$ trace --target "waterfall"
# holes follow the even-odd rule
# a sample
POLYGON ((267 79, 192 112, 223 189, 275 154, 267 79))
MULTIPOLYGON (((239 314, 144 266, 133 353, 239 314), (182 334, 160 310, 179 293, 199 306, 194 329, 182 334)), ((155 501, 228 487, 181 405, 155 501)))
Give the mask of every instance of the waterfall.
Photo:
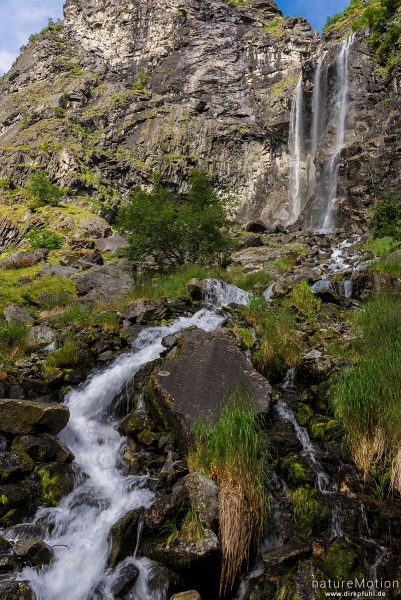
POLYGON ((316 186, 316 168, 315 161, 320 140, 324 129, 325 119, 326 88, 327 68, 325 61, 328 51, 324 51, 319 58, 314 76, 313 85, 312 110, 312 121, 311 144, 309 162, 309 172, 308 176, 309 190, 309 197, 315 192, 316 186))
MULTIPOLYGON (((230 303, 246 304, 248 295, 235 286, 214 280, 206 282, 205 297, 208 306, 190 317, 180 317, 168 326, 146 328, 140 333, 130 353, 122 355, 104 370, 92 374, 84 384, 66 395, 65 404, 70 408, 70 422, 60 437, 74 453, 77 465, 84 475, 69 495, 55 508, 39 508, 33 523, 49 523, 49 530, 44 541, 54 549, 54 558, 51 564, 39 571, 26 566, 20 574, 20 579, 29 581, 37 600, 86 600, 90 598, 114 599, 113 587, 119 567, 134 563, 140 574, 130 596, 134 600, 165 600, 166 593, 163 587, 158 591, 148 589, 154 563, 146 558, 128 557, 114 572, 106 566, 108 551, 108 536, 111 526, 122 516, 130 510, 141 506, 150 507, 155 497, 150 489, 148 476, 124 476, 121 470, 121 454, 125 441, 116 430, 116 423, 110 415, 113 401, 144 365, 157 359, 165 349, 162 344, 163 338, 194 326, 210 332, 222 323, 225 317, 220 308, 230 303)), ((14 537, 10 529, 9 538, 14 537)))
POLYGON ((337 84, 336 95, 333 108, 336 127, 336 131, 335 148, 333 156, 331 157, 325 170, 327 179, 326 188, 327 192, 323 216, 322 229, 329 232, 333 226, 333 205, 336 198, 338 185, 338 180, 341 152, 345 144, 345 138, 346 120, 348 112, 348 92, 349 86, 348 67, 349 53, 354 39, 353 35, 341 42, 338 53, 336 62, 337 84))
POLYGON ((290 170, 289 183, 289 196, 291 212, 291 216, 287 224, 291 224, 295 223, 301 214, 302 206, 302 189, 303 185, 301 168, 301 164, 303 140, 303 96, 302 71, 300 77, 294 92, 291 109, 289 140, 289 150, 292 161, 290 170))

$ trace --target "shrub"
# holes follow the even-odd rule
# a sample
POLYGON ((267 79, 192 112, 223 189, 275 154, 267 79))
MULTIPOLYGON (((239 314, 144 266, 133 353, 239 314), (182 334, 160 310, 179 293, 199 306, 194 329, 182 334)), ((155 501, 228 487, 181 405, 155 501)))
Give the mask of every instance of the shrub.
POLYGON ((128 240, 130 257, 135 260, 153 259, 156 266, 165 269, 172 266, 185 264, 189 262, 210 263, 221 253, 226 252, 230 246, 230 241, 226 235, 228 224, 226 213, 226 203, 218 198, 206 176, 198 171, 194 171, 190 178, 190 187, 188 193, 179 197, 157 183, 152 192, 146 192, 139 189, 134 190, 131 203, 119 212, 118 227, 128 240))
POLYGON ((240 308, 240 312, 248 325, 253 326, 260 337, 260 346, 253 355, 253 361, 257 369, 267 377, 276 378, 281 375, 284 370, 297 366, 300 362, 302 345, 296 333, 294 317, 288 309, 274 307, 268 304, 263 296, 253 294, 250 298, 248 305, 240 308))
POLYGON ((355 365, 339 375, 336 382, 333 401, 335 414, 344 426, 349 447, 356 463, 367 478, 373 465, 379 465, 391 468, 394 488, 401 492, 401 457, 399 451, 401 447, 401 403, 400 399, 401 379, 401 304, 397 298, 384 296, 373 299, 359 313, 355 323, 360 338, 354 345, 357 361, 355 365))
POLYGON ((29 242, 30 249, 43 249, 54 250, 60 248, 63 242, 63 237, 48 229, 32 228, 29 232, 24 238, 29 242))
POLYGON ((238 391, 234 393, 223 409, 219 421, 214 425, 210 425, 203 421, 196 424, 196 442, 188 458, 190 470, 203 472, 206 476, 214 478, 219 484, 219 515, 222 556, 221 589, 222 594, 232 589, 237 575, 244 561, 248 561, 252 547, 257 544, 265 526, 268 509, 268 502, 264 469, 264 462, 266 454, 266 438, 261 429, 259 419, 250 396, 245 392, 238 391))
POLYGON ((44 172, 40 171, 31 175, 28 185, 25 190, 32 201, 31 208, 37 208, 46 205, 56 206, 59 204, 60 200, 68 191, 51 182, 48 177, 44 172))
POLYGON ((397 184, 394 188, 384 193, 381 199, 377 200, 373 208, 373 216, 370 222, 370 227, 373 233, 374 238, 391 237, 397 241, 401 241, 401 184, 397 184))
POLYGON ((59 118, 63 118, 65 115, 65 109, 60 106, 58 106, 54 108, 54 113, 55 117, 59 118))

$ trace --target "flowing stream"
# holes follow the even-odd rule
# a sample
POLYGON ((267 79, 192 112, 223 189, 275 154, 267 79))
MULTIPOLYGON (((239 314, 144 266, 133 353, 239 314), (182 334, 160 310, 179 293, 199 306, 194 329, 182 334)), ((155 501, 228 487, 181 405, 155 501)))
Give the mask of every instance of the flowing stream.
MULTIPOLYGON (((49 566, 38 572, 30 568, 25 568, 20 575, 21 579, 28 580, 38 600, 87 600, 94 598, 113 599, 112 587, 116 574, 106 567, 108 548, 107 538, 111 527, 118 519, 130 510, 141 506, 148 507, 154 500, 147 476, 124 476, 121 470, 121 454, 125 441, 116 430, 116 423, 110 415, 110 409, 116 397, 144 365, 157 359, 165 349, 161 343, 164 337, 194 326, 210 332, 222 323, 225 317, 220 308, 234 302, 241 304, 246 303, 247 294, 234 286, 215 280, 209 280, 206 284, 205 303, 207 307, 190 317, 180 317, 169 326, 147 328, 140 333, 131 352, 121 356, 103 371, 93 373, 83 385, 66 396, 65 401, 71 412, 69 424, 60 436, 74 453, 77 465, 84 475, 73 491, 55 508, 43 508, 38 511, 34 521, 44 520, 51 524, 51 529, 44 541, 54 549, 55 557, 49 566)), ((141 574, 132 592, 132 600, 164 600, 164 590, 149 592, 148 581, 151 571, 151 560, 131 558, 124 562, 133 561, 141 574)))
POLYGON ((303 124, 303 95, 302 72, 294 92, 291 110, 289 142, 289 151, 292 158, 292 163, 290 171, 289 191, 290 199, 290 204, 292 213, 288 224, 295 223, 301 214, 302 206, 302 190, 303 184, 301 166, 304 127, 303 124))

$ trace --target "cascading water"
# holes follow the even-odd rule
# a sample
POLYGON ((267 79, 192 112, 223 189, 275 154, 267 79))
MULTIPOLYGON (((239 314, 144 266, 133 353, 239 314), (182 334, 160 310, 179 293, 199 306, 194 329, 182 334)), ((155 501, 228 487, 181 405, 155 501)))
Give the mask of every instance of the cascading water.
POLYGON ((326 182, 326 190, 325 205, 323 214, 322 229, 329 232, 333 226, 333 204, 336 198, 338 183, 338 178, 341 152, 345 144, 345 138, 346 120, 348 112, 348 100, 349 80, 348 73, 349 53, 354 39, 353 35, 343 41, 340 45, 336 63, 337 81, 337 88, 334 106, 334 116, 336 127, 336 136, 334 153, 323 172, 326 182))
MULTIPOLYGON (((50 565, 39 572, 30 568, 25 568, 20 575, 21 579, 28 580, 38 600, 86 600, 97 597, 107 600, 114 598, 112 588, 116 574, 106 567, 108 548, 107 538, 111 527, 119 518, 130 510, 141 506, 148 507, 153 501, 153 494, 149 487, 149 477, 124 476, 121 471, 121 451, 125 442, 115 428, 116 424, 110 416, 110 409, 113 401, 126 385, 144 365, 158 358, 165 349, 161 343, 164 337, 194 326, 210 332, 221 324, 225 317, 218 309, 231 303, 244 304, 247 299, 247 294, 234 286, 214 280, 209 280, 206 285, 205 298, 208 308, 202 309, 191 317, 180 317, 169 326, 148 328, 140 333, 130 353, 120 357, 106 369, 91 376, 83 386, 69 393, 64 401, 70 409, 70 422, 60 437, 71 449, 75 455, 77 465, 84 475, 73 491, 55 508, 43 508, 38 511, 34 522, 46 520, 52 527, 45 540, 54 550, 54 559, 50 565)), ((140 575, 132 591, 132 600, 164 600, 166 593, 162 590, 149 592, 148 582, 151 572, 152 563, 148 559, 131 557, 122 564, 135 563, 140 575)))
POLYGON ((302 206, 303 178, 301 167, 304 128, 303 123, 303 95, 302 72, 294 92, 291 110, 289 141, 289 150, 292 161, 289 180, 289 195, 291 214, 288 224, 294 224, 301 214, 302 206))
POLYGON ((318 61, 313 83, 312 112, 312 122, 311 143, 310 154, 308 162, 308 195, 311 196, 314 194, 316 187, 316 168, 315 161, 318 148, 324 128, 325 120, 325 106, 327 78, 327 66, 325 60, 327 55, 327 51, 323 52, 318 61))

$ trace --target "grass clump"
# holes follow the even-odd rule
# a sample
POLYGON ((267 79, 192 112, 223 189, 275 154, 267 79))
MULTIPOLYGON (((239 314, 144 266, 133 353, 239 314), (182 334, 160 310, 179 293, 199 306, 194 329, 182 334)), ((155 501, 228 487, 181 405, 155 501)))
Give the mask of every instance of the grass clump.
POLYGON ((221 595, 231 590, 243 563, 249 562, 251 550, 258 541, 264 529, 268 510, 268 500, 264 469, 266 442, 265 436, 260 427, 260 421, 249 394, 237 390, 223 408, 219 421, 215 425, 210 425, 203 421, 196 425, 196 442, 188 458, 188 463, 192 471, 199 471, 219 482, 219 516, 222 553, 221 595))
POLYGON ((3 366, 9 364, 25 355, 28 344, 27 340, 28 334, 28 328, 26 324, 14 322, 12 323, 0 322, 0 360, 3 364, 3 366))
POLYGON ((385 273, 397 278, 401 278, 401 254, 400 256, 386 257, 375 263, 374 262, 373 268, 378 271, 385 273))
POLYGON ((80 362, 79 352, 80 348, 78 341, 75 337, 71 336, 65 342, 62 347, 52 353, 47 357, 46 362, 47 367, 54 368, 64 368, 77 367, 80 362))
POLYGON ((44 228, 35 228, 37 227, 31 229, 25 237, 29 244, 29 248, 33 250, 42 249, 55 250, 60 248, 63 242, 63 237, 48 229, 44 228))
POLYGON ((401 183, 384 192, 381 197, 377 199, 373 207, 373 214, 369 226, 375 239, 377 238, 390 237, 397 241, 401 241, 401 183))
POLYGON ((396 297, 382 296, 371 300, 356 318, 355 325, 359 334, 359 339, 354 345, 356 364, 339 375, 334 389, 334 413, 345 428, 347 443, 356 463, 367 479, 375 464, 383 468, 390 467, 393 488, 401 493, 401 400, 400 396, 401 382, 401 303, 396 297))
POLYGON ((300 362, 302 345, 295 331, 295 318, 288 309, 280 307, 273 307, 267 303, 263 296, 257 295, 251 295, 248 305, 240 308, 240 312, 247 324, 253 327, 260 338, 260 346, 253 355, 253 361, 257 369, 267 377, 276 378, 286 369, 296 367, 300 362))
POLYGON ((290 306, 296 308, 300 312, 307 314, 309 314, 320 311, 321 306, 321 300, 317 298, 313 293, 307 281, 302 281, 292 289, 288 302, 290 306))
POLYGON ((225 273, 223 273, 222 278, 227 281, 246 291, 263 291, 273 279, 272 273, 264 269, 259 270, 252 273, 245 274, 241 269, 236 267, 225 273))
POLYGON ((195 264, 187 264, 170 270, 166 273, 156 273, 144 276, 138 281, 133 292, 133 298, 154 299, 163 297, 174 298, 188 295, 187 286, 188 281, 193 278, 200 279, 204 279, 210 277, 221 275, 221 270, 203 267, 195 264))
POLYGON ((398 249, 401 245, 401 241, 396 241, 393 237, 389 236, 383 237, 371 238, 366 242, 365 247, 370 250, 371 250, 375 257, 384 257, 398 249))

